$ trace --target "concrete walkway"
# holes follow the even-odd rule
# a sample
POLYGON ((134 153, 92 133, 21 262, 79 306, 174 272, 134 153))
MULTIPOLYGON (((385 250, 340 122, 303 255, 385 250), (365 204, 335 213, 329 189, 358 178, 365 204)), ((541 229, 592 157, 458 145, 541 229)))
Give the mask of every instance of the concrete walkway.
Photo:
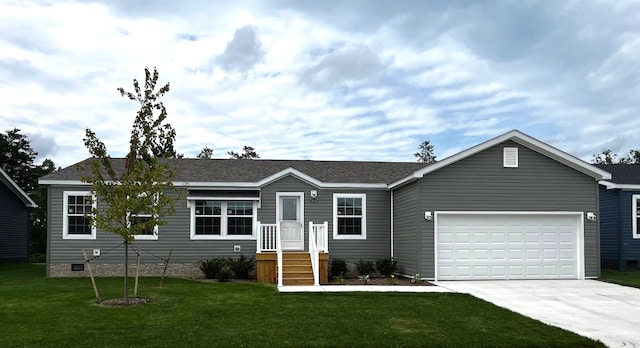
POLYGON ((484 300, 548 324, 562 328, 602 342, 610 347, 640 347, 640 289, 621 286, 593 280, 510 280, 508 281, 443 281, 435 282, 438 286, 456 292, 467 293, 484 300))
POLYGON ((286 286, 278 287, 279 292, 283 293, 300 292, 412 292, 416 293, 435 292, 452 292, 444 287, 436 286, 403 286, 395 285, 391 286, 369 285, 320 285, 318 286, 286 286))

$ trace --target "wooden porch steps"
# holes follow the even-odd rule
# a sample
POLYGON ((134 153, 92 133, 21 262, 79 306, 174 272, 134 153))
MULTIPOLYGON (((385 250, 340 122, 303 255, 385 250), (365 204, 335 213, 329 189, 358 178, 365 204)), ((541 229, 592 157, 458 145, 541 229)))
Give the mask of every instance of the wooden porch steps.
POLYGON ((283 272, 283 285, 314 285, 314 279, 310 256, 308 252, 284 252, 282 261, 283 267, 282 274, 283 272))

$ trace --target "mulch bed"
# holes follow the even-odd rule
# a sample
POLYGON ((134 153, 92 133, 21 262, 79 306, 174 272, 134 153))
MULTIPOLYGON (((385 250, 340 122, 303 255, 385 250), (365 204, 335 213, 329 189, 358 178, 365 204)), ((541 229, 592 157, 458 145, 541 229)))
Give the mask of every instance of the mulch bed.
POLYGON ((393 285, 402 286, 434 286, 434 284, 424 280, 420 280, 415 283, 411 283, 411 278, 401 277, 396 277, 393 281, 389 278, 370 278, 368 284, 365 284, 364 281, 357 278, 344 278, 341 283, 334 279, 329 282, 332 285, 382 285, 395 286, 393 285))
POLYGON ((128 298, 128 301, 123 298, 110 299, 100 302, 100 305, 104 306, 113 307, 122 307, 135 306, 145 304, 151 302, 149 299, 134 297, 136 298, 128 298))

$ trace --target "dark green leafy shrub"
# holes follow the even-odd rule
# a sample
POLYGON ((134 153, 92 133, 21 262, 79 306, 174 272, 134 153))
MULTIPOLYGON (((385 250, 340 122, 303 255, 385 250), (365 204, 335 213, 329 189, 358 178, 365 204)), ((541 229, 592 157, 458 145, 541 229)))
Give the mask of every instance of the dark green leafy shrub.
POLYGON ((330 260, 329 269, 329 275, 331 279, 335 279, 339 277, 343 279, 346 275, 348 270, 346 261, 341 259, 334 258, 330 260))
POLYGON ((375 266, 373 261, 365 261, 361 258, 360 261, 356 262, 356 267, 357 275, 360 276, 372 275, 375 271, 375 266))
POLYGON ((46 254, 42 253, 33 253, 29 255, 29 262, 32 263, 46 263, 46 254))
POLYGON ((386 259, 378 259, 376 262, 376 268, 379 273, 383 276, 385 277, 389 277, 397 271, 397 261, 389 258, 384 258, 386 259))
POLYGON ((254 257, 248 258, 241 254, 239 259, 234 260, 232 259, 229 260, 229 263, 234 274, 236 279, 250 279, 251 273, 255 270, 256 264, 254 257))
POLYGON ((220 268, 216 275, 216 279, 221 282, 228 282, 234 275, 232 268, 227 264, 220 268))
POLYGON ((214 258, 202 261, 200 264, 200 268, 208 279, 215 279, 220 269, 227 264, 227 259, 221 258, 214 258))

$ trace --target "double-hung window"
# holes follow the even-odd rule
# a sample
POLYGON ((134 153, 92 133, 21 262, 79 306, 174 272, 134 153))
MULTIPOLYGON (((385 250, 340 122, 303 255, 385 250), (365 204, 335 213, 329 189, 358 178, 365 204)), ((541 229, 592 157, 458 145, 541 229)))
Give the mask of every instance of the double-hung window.
POLYGON ((366 194, 333 194, 333 235, 334 239, 366 239, 366 194))
MULTIPOLYGON (((134 237, 135 240, 158 240, 158 226, 149 224, 153 217, 155 206, 157 199, 156 197, 149 197, 150 202, 142 202, 146 208, 134 214, 133 213, 128 216, 129 220, 129 223, 133 226, 140 224, 146 224, 134 237)), ((147 195, 143 193, 139 197, 140 199, 145 200, 147 195)))
POLYGON ((202 200, 190 200, 189 204, 191 208, 191 239, 251 239, 255 238, 254 229, 256 225, 256 202, 251 200, 242 200, 232 201, 200 199, 202 200))
POLYGON ((95 200, 89 191, 65 191, 63 194, 63 239, 96 239, 96 229, 90 222, 90 216, 96 206, 95 200))
POLYGON ((633 238, 636 239, 640 239, 640 195, 632 195, 632 228, 633 238))

